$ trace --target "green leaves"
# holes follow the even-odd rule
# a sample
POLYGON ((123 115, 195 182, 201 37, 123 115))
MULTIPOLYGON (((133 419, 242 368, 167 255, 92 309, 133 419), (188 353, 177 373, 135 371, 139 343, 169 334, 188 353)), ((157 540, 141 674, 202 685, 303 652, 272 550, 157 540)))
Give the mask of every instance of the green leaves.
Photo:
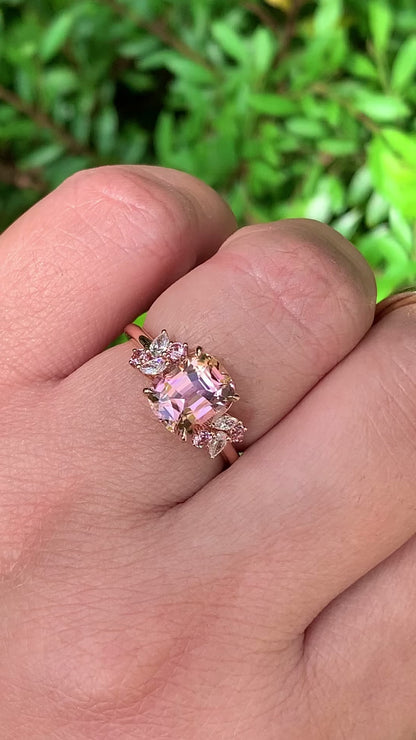
POLYGON ((39 54, 42 61, 47 62, 52 59, 63 46, 71 30, 75 17, 74 11, 70 9, 59 14, 46 29, 40 42, 39 49, 39 54))
POLYGON ((369 23, 370 31, 373 41, 376 53, 380 55, 384 54, 387 48, 393 26, 393 10, 391 5, 385 0, 371 0, 368 4, 369 23))
POLYGON ((292 27, 289 15, 292 0, 273 0, 245 3, 222 3, 217 0, 119 0, 99 4, 93 0, 36 0, 36 4, 9 0, 0 25, 0 158, 8 164, 0 173, 0 228, 76 169, 110 163, 155 163, 188 171, 212 185, 230 202, 241 224, 290 217, 314 217, 327 222, 356 243, 374 267, 381 295, 415 276, 416 146, 414 128, 416 105, 416 6, 409 0, 372 0, 368 1, 327 0, 305 3, 292 27))
POLYGON ((406 218, 416 219, 416 135, 411 135, 395 129, 384 129, 372 141, 369 147, 369 165, 375 188, 387 200, 406 218))
POLYGON ((247 59, 247 48, 241 36, 236 33, 231 24, 219 20, 212 25, 212 32, 213 38, 217 41, 224 53, 238 63, 246 63, 247 59))
POLYGON ((408 85, 415 85, 416 81, 416 34, 406 39, 401 46, 393 63, 391 75, 391 89, 397 93, 404 91, 408 85))
POLYGON ((299 108, 299 105, 288 97, 276 94, 268 93, 252 93, 249 98, 249 104, 254 110, 262 114, 277 117, 286 117, 297 112, 299 108))
POLYGON ((404 118, 410 114, 410 108, 402 99, 388 95, 367 93, 361 96, 359 107, 362 112, 374 121, 382 123, 393 122, 404 118))

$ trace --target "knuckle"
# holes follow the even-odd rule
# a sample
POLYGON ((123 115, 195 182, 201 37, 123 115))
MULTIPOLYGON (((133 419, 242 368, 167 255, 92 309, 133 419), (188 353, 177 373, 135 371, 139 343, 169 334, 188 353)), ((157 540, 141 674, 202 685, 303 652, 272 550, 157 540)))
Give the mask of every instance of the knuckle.
POLYGON ((345 240, 325 225, 304 219, 283 221, 269 224, 244 227, 230 237, 220 250, 221 258, 227 262, 237 279, 234 283, 243 280, 247 289, 246 295, 260 294, 262 298, 284 307, 298 323, 313 327, 314 323, 328 322, 328 317, 333 325, 340 319, 349 325, 357 319, 361 325, 363 314, 368 313, 368 322, 372 316, 370 303, 359 278, 359 271, 362 258, 350 244, 347 255, 343 244, 345 240))
POLYGON ((80 171, 69 177, 62 185, 70 191, 70 207, 81 209, 86 220, 91 220, 105 232, 116 220, 119 232, 123 230, 123 223, 132 224, 147 237, 151 237, 156 226, 159 240, 161 236, 160 224, 169 223, 171 229, 188 227, 197 218, 193 200, 184 189, 176 188, 139 166, 111 165, 80 171))

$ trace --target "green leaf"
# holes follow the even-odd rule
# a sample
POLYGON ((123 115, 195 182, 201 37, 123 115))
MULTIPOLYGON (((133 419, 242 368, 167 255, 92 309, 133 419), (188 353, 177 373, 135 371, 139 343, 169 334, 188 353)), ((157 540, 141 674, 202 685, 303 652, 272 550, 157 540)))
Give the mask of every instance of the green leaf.
POLYGON ((369 166, 375 187, 381 195, 395 207, 405 218, 414 219, 416 215, 416 135, 411 135, 392 129, 385 129, 371 141, 368 151, 369 166))
POLYGON ((356 152, 359 146, 359 142, 349 140, 325 138, 318 142, 318 146, 320 150, 335 157, 346 157, 356 152))
POLYGON ((377 69, 369 57, 361 53, 356 53, 351 55, 348 61, 348 69, 353 76, 360 77, 371 80, 377 80, 378 76, 377 69))
POLYGON ((371 196, 367 204, 365 215, 366 225, 371 228, 387 220, 389 209, 389 204, 383 196, 376 192, 374 192, 371 196))
POLYGON ((319 0, 318 8, 314 16, 314 29, 316 35, 324 35, 328 34, 328 31, 336 27, 341 19, 343 11, 343 5, 341 0, 319 0))
POLYGON ((357 170, 350 182, 348 197, 348 201, 350 205, 355 206, 361 205, 369 196, 372 190, 372 181, 371 174, 367 166, 363 166, 357 170))
POLYGON ((305 214, 305 218, 315 219, 325 223, 330 221, 332 214, 330 194, 326 193, 321 193, 314 196, 309 202, 306 207, 305 214))
POLYGON ((80 84, 80 79, 73 68, 61 66, 51 66, 44 71, 42 79, 43 83, 43 90, 46 91, 51 98, 55 98, 72 92, 78 88, 80 84))
POLYGON ((407 264, 408 260, 406 252, 398 241, 389 230, 387 226, 381 225, 369 232, 358 240, 357 245, 363 254, 373 266, 377 267, 384 261, 390 264, 407 264))
POLYGON ((144 70, 164 67, 179 78, 198 84, 212 84, 215 80, 215 76, 211 70, 192 60, 182 56, 176 51, 165 50, 157 52, 140 61, 140 68, 144 70))
POLYGON ((156 126, 154 141, 158 160, 164 166, 172 166, 172 154, 174 143, 174 130, 175 124, 173 116, 170 112, 164 111, 159 117, 156 126))
POLYGON ((94 124, 96 141, 97 147, 100 154, 105 155, 109 154, 112 150, 114 146, 114 141, 118 128, 118 116, 116 111, 113 106, 105 106, 95 118, 94 124))
POLYGON ((381 55, 386 51, 393 25, 393 16, 391 8, 389 4, 382 0, 370 0, 368 7, 370 33, 373 39, 375 49, 377 54, 381 55))
POLYGON ((75 17, 72 9, 64 12, 54 18, 44 33, 39 45, 39 54, 41 59, 46 62, 52 59, 62 47, 66 41, 71 30, 75 17))
POLYGON ((379 301, 406 286, 415 282, 416 276, 416 263, 410 260, 407 262, 402 264, 393 262, 388 266, 384 268, 383 274, 377 276, 377 300, 379 301))
POLYGON ((403 91, 410 85, 415 84, 416 68, 416 35, 413 35, 404 41, 399 50, 393 63, 391 74, 391 84, 392 90, 399 93, 403 91))
POLYGON ((410 114, 410 110, 406 103, 401 98, 388 95, 366 92, 363 96, 361 94, 358 106, 360 111, 376 122, 386 123, 391 122, 404 118, 410 114))
POLYGON ((389 223, 393 234, 409 252, 411 251, 413 238, 411 224, 402 216, 398 210, 394 208, 390 208, 389 213, 389 223))
POLYGON ((292 133, 302 138, 319 139, 325 136, 327 132, 327 129, 325 125, 319 121, 315 120, 309 120, 305 118, 296 117, 289 119, 286 123, 287 129, 292 133))
POLYGON ((18 164, 20 168, 25 169, 36 168, 43 167, 58 159, 64 152, 64 145, 57 143, 46 144, 35 149, 24 157, 19 160, 18 164))
POLYGON ((351 209, 343 214, 337 219, 331 223, 332 227, 346 238, 351 239, 354 235, 359 225, 362 218, 361 210, 355 209, 351 209))
POLYGON ((268 28, 260 27, 253 33, 252 42, 253 64, 258 74, 261 76, 268 72, 273 61, 274 56, 276 52, 276 43, 275 38, 268 28))
POLYGON ((412 166, 416 169, 416 134, 409 134, 397 129, 391 127, 382 129, 381 134, 384 141, 395 153, 401 157, 412 166))
POLYGON ((246 63, 248 59, 248 50, 246 45, 239 34, 235 32, 231 25, 223 21, 218 21, 213 23, 212 28, 212 35, 225 53, 234 60, 240 63, 246 63))
POLYGON ((252 108, 260 113, 278 117, 284 117, 291 115, 299 110, 298 104, 287 97, 281 95, 269 93, 252 93, 249 98, 249 104, 252 108))

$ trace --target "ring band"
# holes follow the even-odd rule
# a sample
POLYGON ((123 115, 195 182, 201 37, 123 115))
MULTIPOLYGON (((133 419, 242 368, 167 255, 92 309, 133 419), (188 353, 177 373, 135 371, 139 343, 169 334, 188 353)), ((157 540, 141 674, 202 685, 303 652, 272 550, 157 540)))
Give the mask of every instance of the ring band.
POLYGON ((383 317, 397 308, 402 307, 416 303, 416 288, 409 288, 409 289, 387 297, 376 306, 375 321, 379 321, 383 317))
POLYGON ((135 343, 128 363, 153 381, 153 386, 142 389, 153 411, 168 431, 178 434, 183 441, 191 440, 193 445, 199 448, 206 448, 211 458, 221 454, 229 465, 235 462, 239 456, 233 443, 241 443, 247 430, 242 421, 228 413, 233 402, 239 400, 233 380, 217 358, 207 353, 199 345, 191 352, 185 342, 172 341, 164 328, 157 337, 152 338, 143 328, 134 324, 128 324, 123 331, 135 343))

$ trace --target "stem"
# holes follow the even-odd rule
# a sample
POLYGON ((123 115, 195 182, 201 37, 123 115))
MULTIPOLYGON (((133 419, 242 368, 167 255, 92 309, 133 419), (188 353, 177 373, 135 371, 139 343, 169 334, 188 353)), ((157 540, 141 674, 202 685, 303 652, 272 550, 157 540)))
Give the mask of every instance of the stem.
POLYGON ((306 2, 306 0, 293 0, 288 13, 281 40, 281 45, 274 61, 275 66, 279 65, 288 52, 290 48, 292 40, 295 34, 297 17, 302 7, 306 2))
POLYGON ((39 128, 47 129, 52 132, 56 139, 62 143, 68 150, 76 154, 84 154, 89 156, 93 156, 92 152, 86 149, 65 129, 55 122, 44 112, 36 108, 22 99, 17 94, 1 85, 0 86, 0 99, 10 105, 21 113, 33 120, 39 128))
POLYGON ((0 162, 0 181, 8 185, 12 185, 19 189, 33 189, 40 193, 46 192, 47 188, 41 177, 40 173, 35 170, 18 170, 15 166, 0 162))
POLYGON ((275 21, 271 13, 264 7, 259 5, 254 2, 247 1, 242 3, 242 4, 245 9, 258 17, 260 21, 272 31, 274 35, 279 36, 279 26, 275 21))
POLYGON ((329 87, 322 83, 316 83, 311 88, 312 91, 321 96, 332 100, 337 103, 342 107, 354 118, 365 126, 370 131, 374 134, 378 134, 380 132, 380 128, 366 115, 362 113, 358 110, 346 100, 332 92, 329 87))
POLYGON ((113 12, 124 18, 129 18, 135 25, 160 39, 166 45, 174 49, 182 56, 184 56, 210 71, 214 71, 204 57, 172 33, 165 21, 159 18, 152 21, 147 21, 143 19, 134 11, 121 5, 115 0, 103 0, 107 6, 111 8, 113 12))

